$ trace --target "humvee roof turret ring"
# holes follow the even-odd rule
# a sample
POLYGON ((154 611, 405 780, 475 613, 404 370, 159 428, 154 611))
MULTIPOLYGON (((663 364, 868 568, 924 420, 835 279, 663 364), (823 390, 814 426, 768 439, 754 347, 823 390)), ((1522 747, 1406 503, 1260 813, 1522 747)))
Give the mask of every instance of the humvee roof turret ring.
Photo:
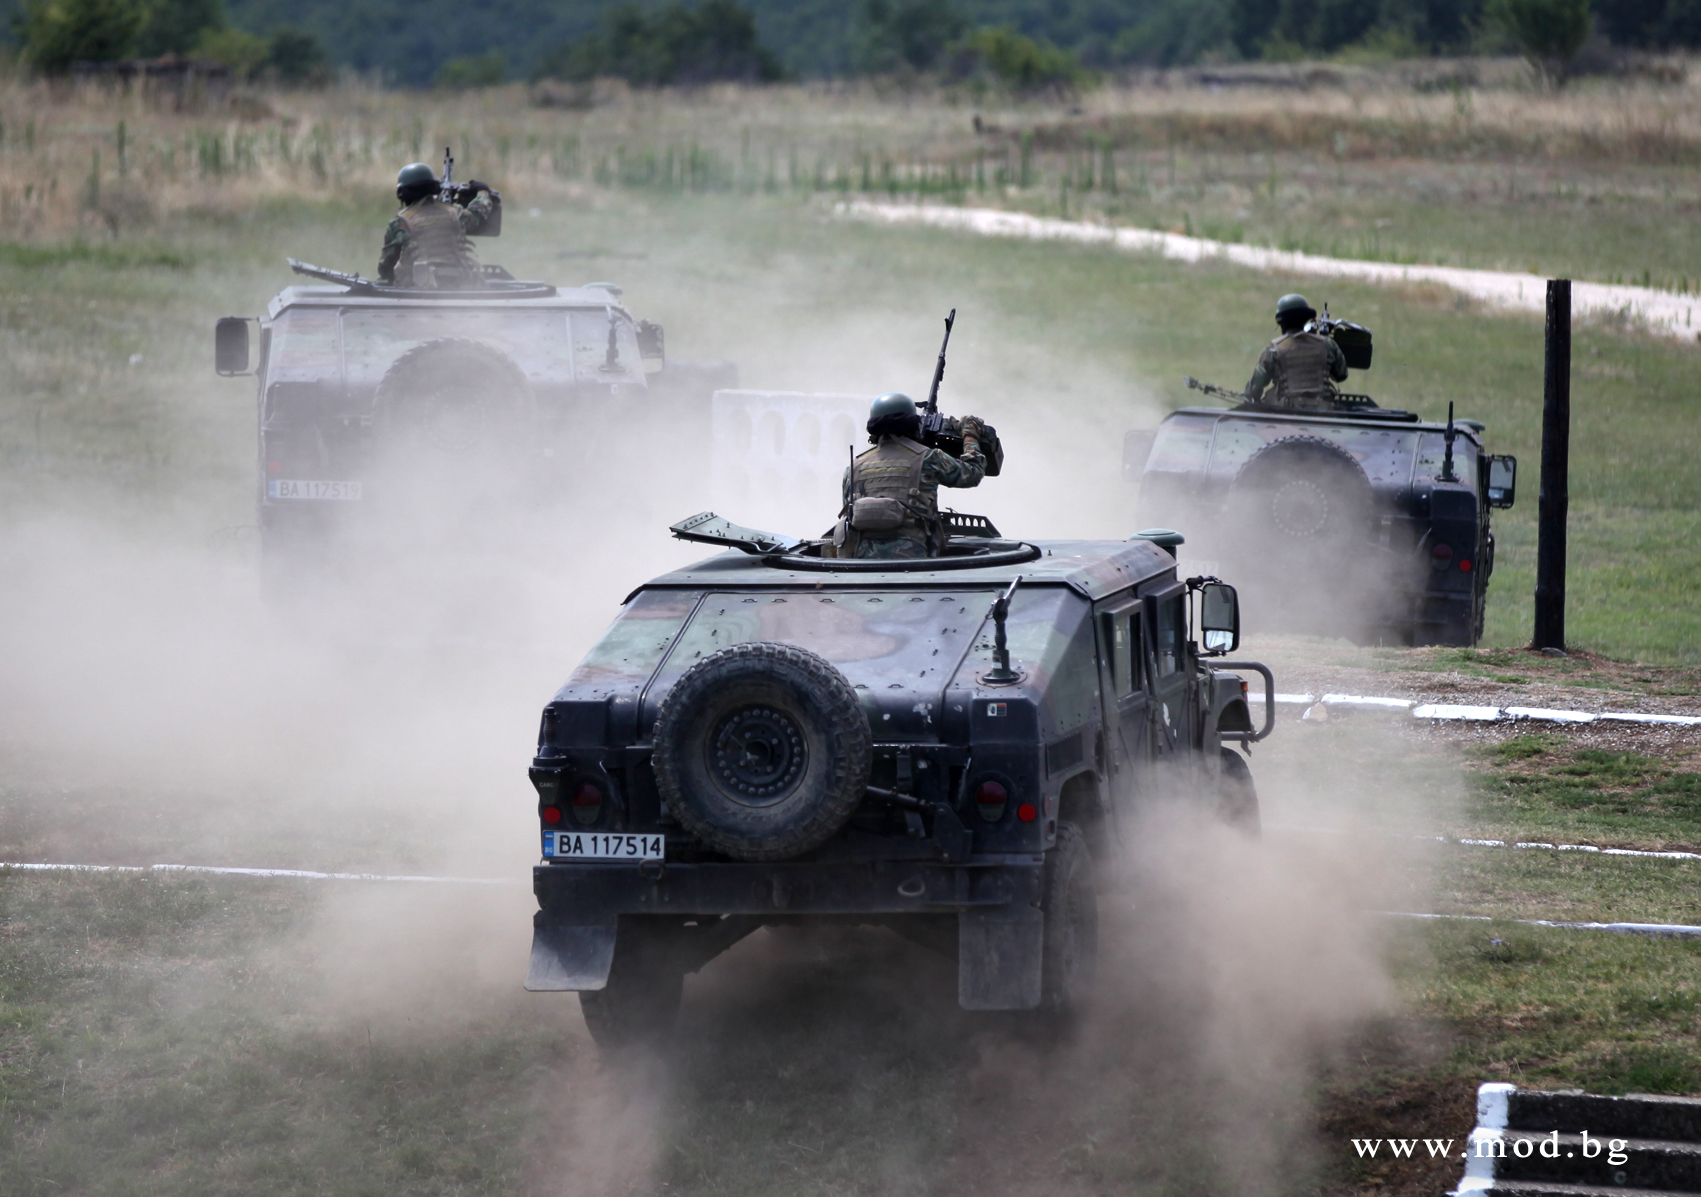
POLYGON ((819 545, 811 544, 804 549, 765 555, 764 562, 774 567, 815 572, 913 572, 1001 567, 1031 561, 1040 556, 1041 549, 1024 541, 980 541, 971 548, 957 543, 948 544, 945 553, 939 557, 902 559, 857 558, 828 558, 819 556, 819 545))

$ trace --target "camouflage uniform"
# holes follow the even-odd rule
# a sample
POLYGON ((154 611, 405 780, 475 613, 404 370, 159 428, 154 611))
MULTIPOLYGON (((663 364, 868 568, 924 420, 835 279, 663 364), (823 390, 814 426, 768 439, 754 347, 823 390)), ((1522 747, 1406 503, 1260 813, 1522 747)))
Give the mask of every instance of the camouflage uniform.
POLYGON ((481 191, 465 206, 446 204, 433 194, 404 207, 387 227, 377 273, 381 281, 406 286, 454 285, 474 280, 479 264, 466 236, 482 227, 494 209, 494 201, 488 191, 481 191))
POLYGON ((904 524, 892 532, 859 532, 852 556, 863 558, 921 558, 929 556, 930 532, 938 527, 937 487, 968 488, 977 486, 985 475, 986 459, 975 442, 958 458, 903 436, 882 436, 878 444, 857 458, 844 474, 841 488, 847 519, 855 497, 896 497, 909 512, 904 524), (915 458, 920 455, 919 484, 911 488, 908 480, 916 475, 915 458))
POLYGON ((1332 338, 1304 331, 1293 331, 1274 339, 1261 354, 1245 390, 1247 401, 1262 402, 1265 389, 1273 384, 1275 393, 1268 401, 1276 405, 1306 408, 1328 408, 1336 391, 1331 383, 1346 380, 1348 369, 1343 351, 1332 338))

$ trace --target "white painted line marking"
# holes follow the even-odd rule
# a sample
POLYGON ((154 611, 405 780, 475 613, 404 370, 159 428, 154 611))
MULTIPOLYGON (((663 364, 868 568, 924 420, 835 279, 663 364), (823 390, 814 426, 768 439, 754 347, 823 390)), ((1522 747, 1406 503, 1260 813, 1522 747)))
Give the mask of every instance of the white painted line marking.
POLYGON ((1464 705, 1438 704, 1427 704, 1413 708, 1411 713, 1414 718, 1425 719, 1476 721, 1498 721, 1501 717, 1501 709, 1497 707, 1464 705))
MULTIPOLYGON (((1112 245, 1118 249, 1156 253, 1165 258, 1187 262, 1224 261, 1257 270, 1352 278, 1383 284, 1439 283, 1465 295, 1513 310, 1539 311, 1544 309, 1546 279, 1539 275, 1428 265, 1408 265, 1321 256, 1240 243, 1229 243, 1158 231, 1036 217, 1021 213, 969 207, 852 201, 836 204, 835 211, 847 217, 893 224, 920 224, 992 236, 1112 245)), ((1643 319, 1653 332, 1690 341, 1694 334, 1688 322, 1694 298, 1652 288, 1573 281, 1573 303, 1580 314, 1591 310, 1643 319)))
MULTIPOLYGON (((1443 836, 1411 835, 1394 832, 1377 832, 1382 835, 1397 838, 1418 839, 1463 846, 1545 850, 1578 852, 1605 855, 1683 860, 1701 860, 1701 853, 1673 850, 1642 850, 1575 844, 1553 844, 1542 842, 1518 842, 1509 844, 1504 840, 1476 838, 1455 838, 1443 836)), ((1357 831, 1341 828, 1319 828, 1266 822, 1263 826, 1266 832, 1305 834, 1361 834, 1357 831)))
POLYGON ((1406 710, 1416 719, 1494 722, 1505 720, 1528 720, 1583 724, 1606 720, 1652 724, 1687 726, 1701 725, 1701 716, 1619 712, 1591 712, 1518 706, 1503 708, 1484 705, 1421 703, 1417 700, 1380 696, 1330 694, 1276 693, 1273 700, 1279 704, 1310 707, 1321 701, 1326 707, 1355 707, 1406 710))
POLYGON ((302 870, 162 864, 147 866, 111 866, 59 863, 0 862, 0 870, 11 869, 30 871, 144 872, 151 871, 262 877, 288 877, 305 879, 498 885, 530 884, 528 880, 516 878, 482 878, 416 875, 396 875, 326 872, 302 870))
POLYGON ((1383 708, 1406 709, 1415 706, 1414 700, 1386 697, 1378 697, 1335 694, 1324 694, 1320 700, 1327 705, 1362 706, 1383 708))
POLYGON ((1591 713, 1565 710, 1519 707, 1509 707, 1504 709, 1505 716, 1512 719, 1531 719, 1557 722, 1580 723, 1592 722, 1598 717, 1591 713))
POLYGON ((1701 938, 1701 926, 1626 922, 1583 922, 1531 919, 1514 919, 1495 916, 1445 914, 1391 911, 1378 912, 1390 917, 1432 920, 1483 921, 1501 921, 1557 929, 1575 929, 1666 938, 1701 938))

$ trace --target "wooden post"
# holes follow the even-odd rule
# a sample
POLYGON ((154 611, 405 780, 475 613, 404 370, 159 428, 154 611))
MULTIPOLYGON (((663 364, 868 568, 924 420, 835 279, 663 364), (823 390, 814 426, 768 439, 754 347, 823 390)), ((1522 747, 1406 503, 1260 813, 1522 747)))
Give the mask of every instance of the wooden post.
POLYGON ((1538 518, 1538 543, 1533 648, 1565 650, 1565 607, 1567 536, 1571 336, 1571 282, 1563 278, 1547 282, 1545 377, 1538 518))

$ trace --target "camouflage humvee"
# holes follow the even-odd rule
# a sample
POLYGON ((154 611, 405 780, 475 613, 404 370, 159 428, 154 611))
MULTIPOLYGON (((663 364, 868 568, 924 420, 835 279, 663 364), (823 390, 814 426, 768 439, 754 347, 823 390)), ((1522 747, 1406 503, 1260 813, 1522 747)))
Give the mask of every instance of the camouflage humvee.
MULTIPOLYGON (((736 385, 736 370, 726 363, 667 361, 661 327, 632 316, 612 282, 567 288, 515 280, 501 267, 486 266, 483 286, 458 292, 387 285, 293 261, 292 268, 331 285, 285 287, 258 322, 258 519, 264 560, 309 555, 335 537, 370 523, 392 538, 410 523, 481 514, 480 499, 560 495, 586 467, 585 445, 644 444, 646 431, 695 418, 706 437, 708 398, 714 387, 736 385), (622 436, 598 435, 616 423, 622 436)), ((216 328, 216 366, 222 376, 250 372, 248 320, 227 316, 216 328)))
POLYGON ((1131 431, 1124 440, 1123 476, 1139 486, 1139 519, 1194 528, 1199 552, 1241 580, 1264 626, 1412 645, 1474 645, 1482 634, 1485 597, 1496 554, 1489 511, 1514 504, 1516 460, 1486 451, 1483 424, 1470 420, 1429 423, 1410 412, 1379 408, 1362 396, 1347 396, 1337 410, 1308 410, 1244 403, 1230 410, 1190 406, 1170 414, 1155 431, 1131 431))
POLYGON ((1273 726, 1273 680, 1261 664, 1215 660, 1238 645, 1238 601, 1231 586, 1178 574, 1175 533, 1152 531, 1127 541, 1003 541, 983 518, 960 516, 944 557, 912 561, 823 559, 820 545, 742 529, 706 513, 674 526, 675 535, 734 548, 642 585, 544 711, 531 777, 537 791, 544 860, 533 870, 538 909, 527 989, 580 992, 587 1025, 605 1048, 664 1031, 678 1007, 684 977, 760 926, 809 920, 880 925, 958 957, 959 1001, 966 1009, 1074 1011, 1091 988, 1096 951, 1095 871, 1143 807, 1178 792, 1245 829, 1258 827, 1257 799, 1245 758, 1227 745, 1260 740, 1273 726), (1246 683, 1228 669, 1256 670, 1266 683, 1261 726, 1254 721, 1246 683))

